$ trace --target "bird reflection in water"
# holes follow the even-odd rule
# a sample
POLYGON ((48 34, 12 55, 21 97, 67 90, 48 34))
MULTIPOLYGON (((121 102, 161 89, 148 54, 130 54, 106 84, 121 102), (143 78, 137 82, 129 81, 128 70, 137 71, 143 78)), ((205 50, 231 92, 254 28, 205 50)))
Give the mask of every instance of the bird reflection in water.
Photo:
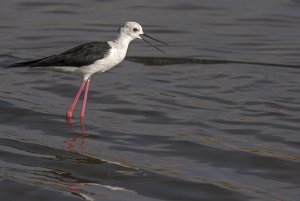
POLYGON ((64 190, 65 191, 74 193, 75 192, 79 190, 80 188, 79 183, 67 183, 59 182, 55 182, 54 185, 55 188, 60 190, 64 190))
POLYGON ((59 190, 65 191, 73 194, 84 199, 85 200, 92 201, 96 200, 92 197, 91 193, 88 192, 83 189, 84 184, 77 183, 73 183, 61 182, 62 181, 54 183, 54 187, 59 190))
MULTIPOLYGON (((82 119, 81 119, 79 124, 81 129, 77 132, 75 126, 78 124, 74 124, 73 120, 71 119, 67 119, 67 123, 69 127, 71 132, 76 135, 74 137, 68 140, 64 141, 65 145, 63 150, 68 151, 78 154, 80 154, 85 150, 86 146, 87 136, 84 124, 84 120, 82 119)), ((61 180, 53 183, 53 184, 56 189, 71 193, 85 199, 86 200, 94 201, 95 199, 91 197, 91 195, 83 189, 83 186, 85 186, 85 183, 79 183, 75 181, 71 182, 61 180)))
POLYGON ((84 121, 82 118, 80 121, 80 132, 79 134, 75 131, 74 126, 73 120, 71 119, 67 119, 67 122, 72 133, 76 134, 72 139, 68 140, 65 141, 66 147, 65 145, 64 150, 69 151, 71 151, 79 154, 80 153, 83 151, 84 151, 86 143, 87 138, 86 140, 87 135, 85 130, 84 121))

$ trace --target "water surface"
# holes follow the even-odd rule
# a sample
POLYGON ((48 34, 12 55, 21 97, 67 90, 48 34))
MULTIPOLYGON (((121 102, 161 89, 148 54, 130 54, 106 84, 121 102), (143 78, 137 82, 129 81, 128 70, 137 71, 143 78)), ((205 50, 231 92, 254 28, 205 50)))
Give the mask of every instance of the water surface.
MULTIPOLYGON (((300 123, 300 69, 283 67, 230 63, 206 64, 185 62, 163 65, 152 61, 152 65, 126 60, 120 65, 103 74, 93 76, 89 95, 85 123, 81 124, 78 117, 80 107, 76 108, 74 121, 69 124, 65 122, 64 115, 81 81, 77 76, 26 68, 2 69, 0 75, 0 154, 1 200, 149 200, 281 200, 290 201, 299 199, 300 123)), ((145 32, 169 43, 169 46, 159 46, 173 58, 189 58, 259 62, 279 64, 300 65, 300 20, 300 2, 295 0, 253 1, 216 0, 204 1, 108 1, 93 0, 87 1, 61 0, 48 2, 32 0, 13 0, 1 2, 0 13, 1 44, 0 51, 0 65, 4 66, 11 63, 50 55, 89 41, 111 39, 120 23, 133 19, 142 24, 145 32)), ((133 41, 127 55, 134 57, 161 57, 165 56, 141 41, 133 41)))

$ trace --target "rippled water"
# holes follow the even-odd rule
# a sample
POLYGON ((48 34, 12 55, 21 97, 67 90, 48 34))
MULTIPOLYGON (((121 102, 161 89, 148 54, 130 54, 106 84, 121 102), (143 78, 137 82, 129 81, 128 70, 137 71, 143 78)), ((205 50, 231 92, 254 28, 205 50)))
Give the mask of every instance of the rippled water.
MULTIPOLYGON (((206 64, 187 62, 155 63, 151 59, 146 62, 126 61, 106 73, 93 76, 84 125, 80 123, 77 115, 70 124, 65 122, 64 115, 81 81, 76 76, 27 68, 1 69, 0 78, 0 154, 1 200, 198 200, 298 200, 300 195, 299 136, 300 126, 300 69, 270 66, 232 63, 206 64)), ((57 1, 11 0, 0 3, 0 34, 1 38, 0 55, 1 66, 30 58, 38 58, 62 51, 84 42, 110 39, 120 23, 133 19, 143 24, 145 32, 171 44, 167 47, 159 46, 173 58, 191 58, 244 61, 296 65, 300 66, 300 0, 249 1, 225 0, 193 1, 189 0, 159 1, 85 1, 63 0, 57 1)), ((127 55, 157 58, 166 56, 140 41, 133 41, 127 55)), ((78 107, 75 114, 79 114, 78 107)))

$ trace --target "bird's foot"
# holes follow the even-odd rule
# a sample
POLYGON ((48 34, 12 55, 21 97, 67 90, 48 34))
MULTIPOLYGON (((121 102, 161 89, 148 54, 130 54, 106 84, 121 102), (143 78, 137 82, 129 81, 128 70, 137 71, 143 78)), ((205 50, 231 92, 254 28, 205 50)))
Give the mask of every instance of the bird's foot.
POLYGON ((72 118, 72 112, 70 112, 68 111, 66 115, 66 120, 71 120, 72 118))

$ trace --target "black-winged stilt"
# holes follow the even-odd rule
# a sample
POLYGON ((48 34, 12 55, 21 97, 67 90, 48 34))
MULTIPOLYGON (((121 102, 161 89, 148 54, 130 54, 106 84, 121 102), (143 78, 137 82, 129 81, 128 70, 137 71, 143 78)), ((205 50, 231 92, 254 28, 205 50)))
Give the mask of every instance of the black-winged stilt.
POLYGON ((82 120, 84 117, 85 109, 91 76, 95 73, 100 72, 104 72, 117 65, 124 59, 130 42, 135 39, 142 39, 149 44, 158 50, 164 53, 162 50, 148 42, 143 36, 150 38, 158 42, 165 44, 165 43, 145 34, 142 29, 141 25, 135 22, 127 22, 119 27, 117 37, 115 40, 103 42, 92 42, 80 45, 73 48, 60 54, 47 57, 35 60, 13 64, 7 67, 17 67, 21 66, 38 67, 44 67, 48 69, 62 72, 79 74, 83 76, 83 81, 73 101, 66 114, 66 117, 69 121, 72 117, 72 113, 84 87, 85 87, 85 91, 80 116, 82 120))

